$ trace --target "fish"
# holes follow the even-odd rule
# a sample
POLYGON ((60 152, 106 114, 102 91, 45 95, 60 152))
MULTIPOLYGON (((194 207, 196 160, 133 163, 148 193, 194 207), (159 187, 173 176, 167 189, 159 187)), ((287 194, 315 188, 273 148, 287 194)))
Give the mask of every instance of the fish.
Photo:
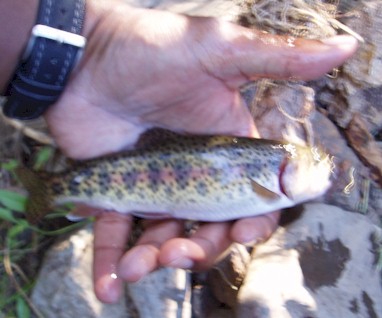
POLYGON ((331 186, 332 161, 329 155, 315 147, 301 146, 290 143, 272 140, 243 137, 204 135, 185 135, 166 131, 161 133, 155 132, 150 138, 139 141, 134 149, 128 150, 94 159, 77 162, 66 170, 58 173, 41 174, 21 166, 16 173, 29 194, 27 205, 27 220, 35 225, 56 206, 72 203, 125 213, 145 218, 174 218, 210 222, 215 222, 231 220, 259 215, 296 205, 302 202, 314 199, 324 194, 331 186))

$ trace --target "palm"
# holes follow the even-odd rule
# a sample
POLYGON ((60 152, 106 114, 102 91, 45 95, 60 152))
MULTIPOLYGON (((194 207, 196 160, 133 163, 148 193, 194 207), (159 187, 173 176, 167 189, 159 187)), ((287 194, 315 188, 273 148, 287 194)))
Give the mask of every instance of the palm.
MULTIPOLYGON (((169 43, 168 47, 154 47, 145 40, 151 31, 157 42, 168 41, 173 33, 169 33, 168 27, 176 34, 177 24, 181 24, 185 17, 177 16, 171 29, 168 21, 161 33, 151 24, 144 28, 144 36, 139 31, 133 32, 134 36, 127 45, 116 48, 112 46, 102 52, 102 60, 97 55, 97 45, 92 52, 92 56, 86 58, 81 70, 67 88, 66 93, 48 117, 52 132, 56 137, 57 141, 71 156, 82 158, 96 156, 107 152, 116 151, 131 145, 145 128, 152 126, 159 126, 174 130, 198 133, 225 133, 245 135, 253 134, 253 125, 246 109, 242 107, 237 87, 248 79, 244 75, 229 72, 232 65, 221 65, 227 73, 215 70, 216 62, 210 61, 208 50, 216 50, 215 55, 216 60, 220 59, 219 47, 207 47, 206 43, 195 44, 194 31, 183 39, 169 43), (80 125, 82 137, 79 141, 76 130, 80 125), (65 115, 65 120, 61 120, 61 115, 65 115), (121 60, 127 61, 121 66, 121 60)), ((211 44, 219 44, 220 39, 211 44)), ((100 47, 104 43, 97 43, 100 47)))
POLYGON ((227 133, 245 135, 252 135, 254 131, 248 112, 241 104, 237 87, 251 79, 262 76, 311 78, 321 74, 351 55, 355 48, 354 41, 342 50, 332 46, 296 40, 292 48, 285 39, 253 32, 239 26, 207 18, 193 18, 152 10, 132 10, 127 6, 125 11, 116 10, 106 16, 103 26, 97 29, 98 34, 89 40, 88 48, 79 71, 72 79, 64 95, 48 115, 48 122, 59 145, 72 157, 87 158, 119 150, 134 143, 142 131, 149 127, 154 126, 197 133, 227 133), (78 138, 78 127, 81 127, 82 138, 78 138))

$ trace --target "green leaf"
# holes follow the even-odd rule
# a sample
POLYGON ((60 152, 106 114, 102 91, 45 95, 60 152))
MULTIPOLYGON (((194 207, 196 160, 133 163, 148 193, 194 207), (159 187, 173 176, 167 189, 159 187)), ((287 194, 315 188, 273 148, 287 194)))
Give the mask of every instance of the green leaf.
POLYGON ((1 164, 1 168, 8 171, 13 171, 18 165, 18 161, 14 159, 13 159, 1 164))
POLYGON ((72 231, 83 227, 91 222, 94 222, 94 220, 90 218, 77 222, 57 230, 50 231, 46 231, 33 226, 31 226, 32 229, 38 233, 47 236, 55 236, 65 234, 72 231))
POLYGON ((26 220, 21 219, 18 223, 10 228, 7 233, 8 239, 12 239, 11 240, 14 238, 19 234, 29 228, 30 228, 30 226, 26 220))
POLYGON ((19 194, 19 193, 7 190, 0 190, 0 203, 5 207, 13 211, 21 212, 25 212, 26 206, 27 198, 25 195, 19 194))
POLYGON ((8 209, 2 208, 0 206, 0 219, 11 222, 16 222, 16 220, 13 215, 12 213, 13 212, 8 209))
POLYGON ((48 146, 43 148, 37 153, 36 161, 34 165, 34 169, 37 170, 41 169, 44 164, 51 158, 54 152, 54 148, 48 146))
POLYGON ((29 318, 31 315, 30 309, 25 301, 22 297, 18 297, 16 301, 16 309, 17 317, 20 318, 29 318))

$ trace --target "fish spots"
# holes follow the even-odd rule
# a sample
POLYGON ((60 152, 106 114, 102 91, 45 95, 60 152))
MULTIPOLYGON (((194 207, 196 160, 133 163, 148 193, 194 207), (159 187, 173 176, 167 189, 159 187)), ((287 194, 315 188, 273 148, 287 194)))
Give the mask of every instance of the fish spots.
POLYGON ((174 172, 175 182, 176 180, 177 187, 181 189, 185 189, 189 184, 190 175, 194 167, 185 160, 181 160, 177 159, 172 162, 171 165, 174 172))
POLYGON ((89 198, 92 198, 95 193, 93 188, 91 187, 85 187, 83 190, 84 194, 89 198))
POLYGON ((81 191, 80 186, 83 180, 84 180, 84 176, 81 174, 74 174, 73 176, 69 176, 70 180, 68 184, 68 190, 71 195, 80 195, 81 191))
POLYGON ((136 189, 136 191, 134 193, 135 196, 142 200, 146 200, 148 199, 146 195, 147 193, 146 188, 145 188, 141 186, 137 186, 136 189))
POLYGON ((196 186, 196 190, 199 195, 204 196, 208 195, 209 191, 207 184, 203 181, 201 181, 201 180, 197 182, 196 186))
POLYGON ((51 187, 53 194, 60 196, 62 195, 79 196, 83 194, 89 196, 93 194, 92 185, 92 177, 95 175, 93 170, 87 167, 81 167, 77 169, 70 172, 66 172, 61 175, 62 180, 56 180, 52 183, 51 187))
POLYGON ((114 187, 119 187, 117 188, 123 187, 124 183, 122 175, 118 171, 114 171, 111 175, 111 186, 114 187))
POLYGON ((51 184, 50 188, 53 194, 55 195, 59 195, 63 193, 65 189, 63 183, 59 181, 53 181, 51 184))
POLYGON ((148 173, 147 171, 148 179, 148 185, 150 189, 154 192, 157 192, 159 189, 161 181, 161 165, 159 161, 155 160, 152 160, 147 164, 148 168, 148 173))
POLYGON ((98 182, 99 190, 101 194, 105 194, 110 190, 111 186, 111 176, 109 172, 110 171, 103 170, 105 171, 100 170, 98 174, 98 182))
POLYGON ((137 183, 139 172, 135 169, 134 168, 124 172, 121 174, 123 183, 125 188, 126 189, 130 192, 134 191, 134 189, 137 183))
POLYGON ((73 178, 73 182, 79 184, 85 179, 85 176, 80 174, 81 175, 78 175, 73 178))
POLYGON ((173 187, 167 185, 167 186, 164 187, 164 191, 165 197, 170 198, 172 198, 174 196, 175 192, 173 187))
POLYGON ((118 200, 122 200, 124 196, 123 191, 120 189, 116 189, 115 193, 116 197, 118 200))
POLYGON ((70 182, 68 186, 68 190, 71 195, 75 195, 76 196, 80 195, 81 191, 80 192, 79 184, 75 182, 70 182))

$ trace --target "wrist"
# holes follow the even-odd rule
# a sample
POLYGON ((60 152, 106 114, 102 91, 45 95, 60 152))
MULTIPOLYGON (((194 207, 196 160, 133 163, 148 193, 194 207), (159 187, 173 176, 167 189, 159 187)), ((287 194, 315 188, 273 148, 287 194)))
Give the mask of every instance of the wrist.
POLYGON ((112 12, 117 11, 121 8, 129 7, 131 12, 139 10, 139 8, 136 8, 129 5, 124 1, 118 0, 86 0, 86 10, 85 21, 84 25, 83 36, 87 38, 91 37, 93 33, 97 30, 97 25, 102 24, 112 12))
MULTIPOLYGON (((123 1, 88 0, 85 11, 85 0, 73 0, 55 3, 48 0, 40 0, 37 18, 35 23, 30 23, 33 28, 32 34, 24 27, 17 28, 12 34, 11 40, 17 31, 30 41, 16 41, 11 50, 6 53, 6 60, 10 66, 7 70, 3 70, 3 84, 8 84, 4 92, 7 99, 3 107, 4 114, 9 117, 24 120, 36 118, 45 112, 49 106, 55 103, 63 92, 75 65, 82 53, 87 36, 92 38, 93 47, 104 50, 110 40, 111 30, 115 29, 115 23, 108 17, 113 12, 118 11, 119 6, 123 5, 123 1), (25 54, 15 69, 11 59, 19 61, 21 55, 20 52, 25 54), (9 79, 9 70, 13 70, 13 76, 9 79), (29 42, 25 52, 25 48, 26 42, 29 42)), ((90 47, 85 51, 85 55, 89 57, 97 56, 90 47)), ((20 3, 16 1, 16 5, 11 5, 12 11, 18 6, 22 9, 20 14, 24 13, 24 8, 20 7, 20 3)), ((15 21, 14 17, 8 20, 15 21)))
MULTIPOLYGON (((39 0, 14 0, 10 1, 0 1, 0 20, 3 27, 0 32, 0 93, 4 91, 16 68, 30 38, 32 29, 36 22, 37 11, 39 4, 39 0)), ((107 11, 107 2, 103 1, 87 0, 85 20, 83 34, 86 39, 95 28, 99 20, 107 11)))
MULTIPOLYGON (((120 0, 86 0, 86 11, 84 25, 83 35, 87 40, 87 45, 83 60, 87 60, 88 55, 95 56, 94 47, 98 51, 100 47, 107 44, 112 36, 115 29, 115 24, 119 22, 114 17, 113 12, 119 11, 119 8, 124 8, 129 7, 129 12, 133 15, 135 11, 138 11, 139 9, 131 6, 120 0)), ((126 37, 128 34, 131 30, 126 30, 126 37)), ((126 18, 126 11, 124 11, 124 18, 126 18)))
POLYGON ((6 87, 8 82, 12 76, 30 36, 30 33, 36 19, 38 4, 39 0, 31 0, 27 1, 21 0, 0 1, 0 20, 2 23, 2 27, 0 33, 0 92, 3 92, 6 87))
POLYGON ((87 40, 82 35, 85 16, 85 0, 65 0, 61 1, 39 0, 38 13, 28 43, 18 64, 3 94, 7 97, 2 109, 5 116, 22 120, 29 120, 37 118, 59 99, 65 87, 71 73, 81 56, 87 40))

